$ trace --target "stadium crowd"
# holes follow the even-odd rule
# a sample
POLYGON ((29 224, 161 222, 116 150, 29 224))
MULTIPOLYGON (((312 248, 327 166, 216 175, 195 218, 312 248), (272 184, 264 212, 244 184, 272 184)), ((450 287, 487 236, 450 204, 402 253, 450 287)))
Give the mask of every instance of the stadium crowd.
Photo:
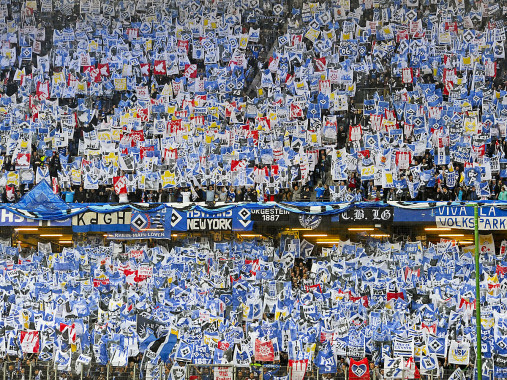
POLYGON ((507 189, 502 182, 507 176, 507 71, 505 57, 505 5, 501 2, 392 1, 284 2, 240 1, 241 8, 228 1, 198 4, 190 1, 181 1, 96 6, 92 1, 63 1, 56 4, 7 1, 14 7, 1 7, 2 31, 0 99, 1 201, 15 202, 36 183, 46 179, 67 202, 84 202, 288 201, 448 200, 507 199, 507 189))
MULTIPOLYGON (((186 0, 109 2, 61 0, 0 1, 0 185, 2 202, 15 202, 39 181, 47 181, 66 202, 170 202, 450 200, 507 199, 507 66, 505 58, 505 1, 440 0, 346 1, 194 1, 186 0)), ((180 380, 184 363, 231 364, 241 368, 237 379, 257 379, 254 363, 309 363, 327 375, 342 372, 351 380, 367 380, 374 370, 377 378, 402 379, 437 373, 439 367, 460 366, 451 379, 473 378, 477 326, 472 316, 477 301, 483 306, 484 377, 507 378, 507 319, 504 287, 507 263, 492 243, 484 247, 480 300, 475 300, 474 263, 469 249, 447 241, 425 247, 420 242, 355 244, 346 241, 314 258, 316 248, 293 236, 278 244, 263 242, 185 242, 175 247, 118 245, 66 248, 59 254, 44 246, 23 256, 18 248, 0 244, 2 281, 0 355, 54 363, 58 371, 76 374, 91 363, 92 378, 104 378, 105 369, 92 364, 126 367, 139 360, 147 379, 161 378, 156 363, 170 363, 169 378, 180 380)), ((5 376, 24 376, 20 365, 5 376)), ((264 378, 286 378, 277 371, 264 378)), ((212 379, 205 371, 202 380, 212 379)))
MULTIPOLYGON (((308 362, 305 379, 348 378, 358 373, 358 380, 393 378, 413 378, 473 379, 475 363, 474 270, 473 247, 461 247, 450 240, 425 246, 420 242, 393 243, 368 240, 363 243, 341 242, 330 248, 317 248, 294 234, 284 234, 277 244, 269 240, 218 241, 190 238, 181 239, 170 246, 144 243, 81 244, 54 254, 49 243, 30 250, 0 244, 1 262, 7 269, 2 288, 7 292, 2 311, 3 332, 0 336, 0 355, 8 367, 8 378, 14 380, 35 371, 44 379, 57 376, 92 378, 136 378, 132 372, 137 371, 139 378, 180 380, 177 370, 194 380, 210 380, 213 369, 201 366, 234 364, 237 378, 255 380, 285 377, 294 362, 308 362), (366 360, 365 372, 358 371, 358 358, 366 360)), ((506 326, 505 305, 502 301, 507 268, 501 249, 496 250, 492 235, 481 235, 481 252, 485 253, 481 282, 483 375, 488 378, 503 378, 507 370, 506 326)))

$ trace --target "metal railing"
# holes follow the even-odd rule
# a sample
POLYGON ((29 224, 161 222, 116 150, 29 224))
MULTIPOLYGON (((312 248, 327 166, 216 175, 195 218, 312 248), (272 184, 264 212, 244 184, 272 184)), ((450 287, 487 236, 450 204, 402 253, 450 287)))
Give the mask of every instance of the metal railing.
MULTIPOLYGON (((85 365, 73 363, 69 371, 62 371, 52 362, 19 361, 4 361, 0 363, 0 367, 3 372, 0 376, 0 380, 57 380, 61 379, 80 380, 169 380, 173 365, 161 363, 155 366, 145 362, 142 366, 130 361, 126 367, 114 367, 110 365, 91 364, 85 365)), ((172 380, 293 380, 290 367, 273 364, 263 365, 254 364, 242 366, 236 366, 231 364, 215 365, 201 365, 180 363, 178 371, 172 373, 172 380)), ((336 373, 321 373, 316 365, 307 369, 303 380, 348 380, 348 367, 339 363, 336 373)), ((447 367, 421 374, 420 378, 424 380, 447 380, 456 370, 452 367, 447 367)), ((377 380, 379 372, 381 380, 384 376, 383 367, 379 368, 371 366, 370 371, 370 380, 377 380)), ((408 380, 412 379, 409 373, 403 373, 403 379, 408 380)), ((465 373, 471 369, 462 369, 465 373)))

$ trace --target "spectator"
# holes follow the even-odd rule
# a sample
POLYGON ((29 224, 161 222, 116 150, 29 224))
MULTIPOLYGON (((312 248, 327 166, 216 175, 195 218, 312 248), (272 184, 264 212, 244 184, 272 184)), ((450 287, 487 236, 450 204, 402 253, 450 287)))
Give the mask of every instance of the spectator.
POLYGON ((295 202, 301 201, 301 191, 298 185, 294 185, 294 191, 292 193, 292 201, 295 202))
POLYGON ((323 183, 319 183, 315 190, 316 192, 316 200, 318 201, 322 201, 324 197, 324 193, 326 189, 325 188, 322 184, 323 183))
POLYGON ((214 186, 211 185, 207 188, 206 192, 206 196, 205 200, 207 203, 211 203, 215 201, 215 193, 214 186))
POLYGON ((507 200, 507 188, 504 184, 502 187, 502 190, 499 195, 498 199, 501 200, 507 200))
POLYGON ((184 203, 188 203, 190 202, 191 192, 189 188, 183 188, 180 194, 181 194, 182 198, 182 202, 184 203))
POLYGON ((309 186, 304 186, 304 187, 301 193, 301 201, 306 202, 310 201, 311 194, 309 186))

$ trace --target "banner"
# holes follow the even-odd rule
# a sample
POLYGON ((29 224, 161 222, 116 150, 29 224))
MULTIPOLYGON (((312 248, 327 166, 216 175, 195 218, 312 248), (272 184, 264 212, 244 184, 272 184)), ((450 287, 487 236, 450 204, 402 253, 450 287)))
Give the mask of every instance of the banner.
POLYGON ((234 367, 233 366, 230 366, 226 367, 214 367, 214 380, 233 380, 234 367))
POLYGON ((171 239, 171 232, 170 228, 171 226, 170 219, 172 215, 172 209, 167 207, 155 212, 150 212, 132 211, 131 217, 130 228, 130 232, 114 232, 107 235, 108 239, 171 239))
POLYGON ((28 226, 51 227, 64 227, 71 226, 71 218, 60 220, 35 220, 31 219, 18 215, 7 209, 3 208, 0 211, 0 226, 28 226))
POLYGON ((342 212, 336 216, 332 217, 331 221, 336 222, 352 224, 382 223, 388 223, 393 221, 394 215, 394 209, 391 207, 385 207, 381 208, 356 208, 342 212))
POLYGON ((253 221, 251 221, 251 212, 247 207, 235 206, 225 211, 215 212, 211 210, 205 210, 199 207, 193 210, 185 211, 181 211, 173 208, 170 222, 171 230, 176 231, 250 231, 253 227, 253 221))
MULTIPOLYGON (((444 206, 435 208, 435 220, 438 227, 474 230, 474 207, 456 206, 444 206)), ((479 209, 479 229, 484 230, 502 230, 507 229, 507 211, 493 206, 481 206, 479 209)))
POLYGON ((104 232, 125 231, 131 231, 132 211, 123 211, 102 213, 96 212, 88 212, 88 211, 77 215, 72 218, 72 228, 74 232, 82 233, 83 232, 96 232, 100 231, 104 232))
POLYGON ((268 207, 264 208, 251 208, 251 219, 255 225, 264 225, 262 224, 271 225, 280 225, 284 226, 289 224, 290 220, 290 211, 276 207, 268 207))

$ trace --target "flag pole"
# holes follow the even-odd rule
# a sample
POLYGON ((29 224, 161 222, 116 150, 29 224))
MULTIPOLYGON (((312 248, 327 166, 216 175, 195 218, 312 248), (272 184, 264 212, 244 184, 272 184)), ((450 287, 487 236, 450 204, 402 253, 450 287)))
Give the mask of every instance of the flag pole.
POLYGON ((480 298, 480 268, 479 235, 479 207, 476 202, 474 205, 474 211, 475 253, 475 271, 476 293, 476 333, 477 337, 476 360, 477 380, 482 380, 482 357, 481 350, 482 346, 481 331, 480 298))

